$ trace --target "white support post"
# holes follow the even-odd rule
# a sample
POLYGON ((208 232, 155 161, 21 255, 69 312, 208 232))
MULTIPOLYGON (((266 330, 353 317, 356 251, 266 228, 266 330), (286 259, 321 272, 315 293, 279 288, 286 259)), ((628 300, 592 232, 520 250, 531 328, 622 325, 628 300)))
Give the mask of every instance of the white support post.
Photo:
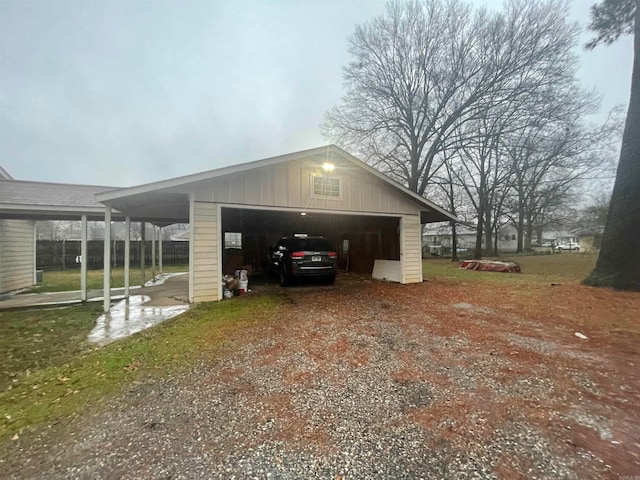
POLYGON ((163 272, 163 237, 163 227, 159 228, 158 249, 159 271, 160 274, 164 273, 163 272))
POLYGON ((129 299, 130 291, 130 282, 129 278, 130 272, 130 217, 126 215, 125 220, 125 236, 124 259, 124 292, 125 298, 129 299))
POLYGON ((140 253, 141 259, 140 257, 141 280, 141 287, 144 287, 145 281, 145 256, 146 250, 145 246, 146 236, 146 222, 140 222, 141 228, 141 240, 140 253))
POLYGON ((152 256, 151 261, 152 265, 152 279, 155 280, 156 274, 156 237, 157 229, 156 225, 152 225, 152 256))
POLYGON ((37 230, 37 225, 35 221, 33 223, 33 285, 37 285, 37 237, 38 239, 37 230))
POLYGON ((88 236, 87 219, 87 215, 81 215, 81 246, 80 261, 81 275, 80 279, 81 293, 81 301, 86 302, 88 298, 87 291, 87 246, 88 236))
POLYGON ((104 233, 104 288, 103 292, 104 302, 103 304, 105 313, 109 312, 110 308, 110 285, 111 263, 111 208, 108 204, 105 208, 104 233))
POLYGON ((189 295, 188 293, 190 303, 194 303, 194 286, 195 278, 194 274, 195 264, 195 204, 193 195, 190 195, 189 221, 190 225, 189 240, 189 295))

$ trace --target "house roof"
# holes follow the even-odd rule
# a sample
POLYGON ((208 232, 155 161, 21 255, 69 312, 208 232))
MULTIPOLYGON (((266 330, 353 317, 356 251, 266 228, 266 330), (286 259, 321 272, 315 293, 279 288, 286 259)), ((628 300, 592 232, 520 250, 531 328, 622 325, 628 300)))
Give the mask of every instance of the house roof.
POLYGON ((429 212, 429 221, 442 221, 457 220, 455 216, 391 179, 347 152, 334 145, 321 147, 221 168, 132 187, 112 190, 103 192, 96 195, 98 201, 107 204, 112 204, 118 209, 119 200, 129 197, 146 196, 147 202, 151 200, 160 201, 159 194, 163 191, 220 177, 263 167, 273 166, 282 163, 297 160, 301 160, 307 157, 322 155, 332 158, 338 157, 351 163, 377 178, 394 189, 399 193, 420 205, 425 211, 429 212))
POLYGON ((97 201, 95 194, 113 190, 115 187, 26 181, 0 178, 0 218, 61 219, 77 219, 81 215, 85 214, 95 219, 104 218, 104 205, 97 201))
POLYGON ((0 179, 5 179, 12 180, 13 178, 1 165, 0 167, 0 179))

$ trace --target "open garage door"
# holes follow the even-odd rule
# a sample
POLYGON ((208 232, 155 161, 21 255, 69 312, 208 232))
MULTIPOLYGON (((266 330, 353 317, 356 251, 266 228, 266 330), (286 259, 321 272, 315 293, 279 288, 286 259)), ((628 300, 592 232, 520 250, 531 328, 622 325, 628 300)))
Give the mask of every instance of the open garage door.
POLYGON ((249 267, 255 272, 264 271, 264 266, 269 250, 281 237, 302 234, 323 236, 331 242, 339 254, 339 269, 370 275, 376 259, 400 260, 399 217, 287 211, 260 209, 223 207, 221 211, 222 215, 222 231, 224 239, 223 252, 223 273, 231 273, 238 269, 249 267))

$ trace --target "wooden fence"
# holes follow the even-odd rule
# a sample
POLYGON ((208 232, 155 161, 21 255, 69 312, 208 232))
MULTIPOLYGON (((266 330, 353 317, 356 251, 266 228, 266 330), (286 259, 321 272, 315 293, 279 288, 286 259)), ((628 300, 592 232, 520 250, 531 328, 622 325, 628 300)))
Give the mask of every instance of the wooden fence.
MULTIPOLYGON (((36 263, 37 269, 50 270, 73 268, 80 268, 81 240, 62 240, 58 241, 46 240, 38 240, 36 244, 36 263)), ((163 265, 187 265, 189 260, 189 242, 181 241, 163 241, 162 246, 163 265)), ((103 269, 104 245, 102 240, 88 240, 87 245, 87 267, 91 269, 103 269)), ((123 240, 111 241, 111 251, 112 265, 116 267, 124 266, 124 256, 125 244, 123 240)), ((130 241, 130 260, 132 268, 136 268, 140 263, 141 241, 130 241)), ((145 264, 150 266, 152 255, 152 241, 145 241, 145 264)), ((160 242, 156 242, 157 250, 160 242)), ((158 254, 155 261, 158 262, 158 254)))

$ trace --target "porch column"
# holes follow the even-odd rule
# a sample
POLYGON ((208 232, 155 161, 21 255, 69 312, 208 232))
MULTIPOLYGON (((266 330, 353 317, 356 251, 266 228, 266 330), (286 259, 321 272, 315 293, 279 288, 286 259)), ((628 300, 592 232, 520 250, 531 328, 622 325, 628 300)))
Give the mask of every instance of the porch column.
POLYGON ((162 239, 163 233, 163 227, 159 228, 158 249, 158 253, 159 273, 162 274, 163 272, 163 237, 162 239))
POLYGON ((189 279, 189 291, 188 295, 190 304, 194 302, 194 287, 195 277, 194 273, 195 265, 195 204, 193 195, 190 195, 189 220, 190 227, 189 236, 189 271, 188 275, 189 279))
POLYGON ((155 279, 156 275, 156 239, 157 229, 156 225, 152 225, 152 256, 151 260, 152 266, 151 264, 152 270, 152 279, 156 280, 155 279))
POLYGON ((104 233, 104 284, 103 293, 104 301, 103 305, 105 314, 110 311, 110 285, 111 263, 111 208, 108 204, 105 208, 104 233))
POLYGON ((33 223, 33 285, 37 285, 37 241, 38 237, 37 230, 37 225, 35 221, 33 223))
POLYGON ((88 297, 87 296, 87 260, 88 262, 87 253, 87 237, 88 239, 87 230, 87 215, 81 215, 81 244, 80 261, 81 275, 80 279, 81 291, 81 301, 86 302, 88 297))
POLYGON ((141 280, 141 286, 144 287, 145 281, 145 246, 146 234, 145 236, 146 230, 146 222, 140 222, 141 228, 141 240, 140 253, 141 259, 140 257, 141 280))
POLYGON ((129 298, 130 293, 130 283, 129 279, 130 269, 130 217, 126 215, 125 220, 125 235, 124 258, 124 292, 125 298, 129 298))

